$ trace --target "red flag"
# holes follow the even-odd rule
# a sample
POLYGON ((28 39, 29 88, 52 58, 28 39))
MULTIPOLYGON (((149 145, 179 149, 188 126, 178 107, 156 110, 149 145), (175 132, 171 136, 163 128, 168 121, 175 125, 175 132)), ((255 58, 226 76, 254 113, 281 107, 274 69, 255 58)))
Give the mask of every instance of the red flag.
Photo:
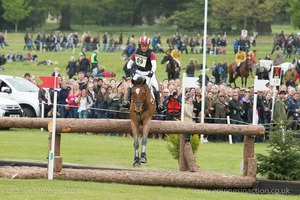
POLYGON ((40 76, 39 78, 44 82, 40 84, 39 87, 42 88, 58 88, 58 77, 48 76, 40 76))

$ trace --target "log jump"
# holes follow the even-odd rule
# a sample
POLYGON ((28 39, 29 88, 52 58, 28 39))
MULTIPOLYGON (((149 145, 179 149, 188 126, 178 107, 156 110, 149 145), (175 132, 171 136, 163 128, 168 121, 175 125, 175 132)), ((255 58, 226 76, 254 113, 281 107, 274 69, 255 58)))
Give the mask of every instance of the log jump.
MULTIPOLYGON (((167 121, 153 120, 152 125, 150 129, 150 133, 163 134, 206 134, 211 135, 211 134, 234 135, 247 135, 251 136, 255 135, 259 136, 264 134, 265 130, 262 125, 250 125, 218 124, 203 124, 190 122, 172 121, 167 121)), ((122 133, 127 134, 131 132, 130 120, 116 119, 72 119, 68 118, 64 119, 61 118, 56 120, 56 131, 60 133, 84 133, 88 132, 93 133, 122 133)), ((48 128, 51 133, 52 127, 52 118, 14 118, 4 117, 0 119, 0 128, 48 128)))
MULTIPOLYGON (((180 186, 199 188, 217 188, 252 187, 256 177, 256 169, 257 165, 254 155, 254 146, 255 136, 263 135, 265 131, 264 127, 261 125, 203 124, 189 122, 173 121, 163 121, 153 120, 149 133, 164 134, 205 134, 209 135, 213 134, 232 135, 244 135, 244 140, 243 177, 221 175, 217 178, 211 177, 207 177, 203 179, 203 172, 197 172, 197 166, 192 166, 196 172, 190 174, 192 178, 185 178, 189 172, 184 172, 182 180, 176 178, 178 174, 165 176, 165 178, 161 174, 149 173, 151 176, 147 177, 148 172, 133 171, 138 175, 132 175, 137 178, 140 177, 140 173, 144 173, 146 177, 141 180, 132 181, 131 171, 125 173, 121 172, 114 175, 106 176, 108 171, 94 173, 98 177, 87 177, 87 179, 77 179, 80 180, 87 180, 107 182, 116 182, 132 184, 147 185, 180 186), (152 182, 145 182, 146 178, 151 178, 152 182), (130 176, 128 181, 124 178, 130 176), (168 180, 168 183, 164 183, 164 180, 168 180), (195 177, 199 175, 199 180, 195 177), (187 184, 192 182, 194 185, 187 184), (162 179, 156 178, 161 176, 162 179), (241 181, 236 182, 237 179, 241 181)), ((130 120, 118 119, 68 119, 57 119, 56 126, 54 162, 54 171, 58 173, 54 176, 60 179, 64 179, 71 180, 68 176, 74 173, 62 171, 62 157, 60 154, 60 143, 63 133, 122 133, 127 134, 131 132, 130 120)), ((51 146, 52 118, 16 118, 2 117, 0 120, 0 128, 48 128, 49 132, 49 150, 51 146)), ((194 155, 187 155, 188 158, 194 155)), ((72 180, 77 180, 75 171, 75 179, 72 180)), ((88 176, 89 172, 85 175, 88 176)))

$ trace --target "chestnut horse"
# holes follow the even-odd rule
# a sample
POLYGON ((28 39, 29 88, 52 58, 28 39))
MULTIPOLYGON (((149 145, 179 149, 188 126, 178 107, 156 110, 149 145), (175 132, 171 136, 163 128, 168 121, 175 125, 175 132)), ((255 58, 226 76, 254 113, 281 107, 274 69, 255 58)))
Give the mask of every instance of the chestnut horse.
POLYGON ((246 87, 247 83, 247 79, 249 75, 250 67, 250 59, 248 56, 245 61, 241 63, 236 74, 235 70, 237 66, 237 63, 235 62, 229 65, 229 82, 231 86, 231 83, 234 83, 235 88, 236 86, 235 80, 236 80, 240 75, 242 83, 242 87, 246 87), (245 83, 244 81, 245 78, 245 83))
POLYGON ((140 163, 147 163, 146 152, 147 138, 151 124, 152 116, 155 110, 155 102, 152 97, 151 91, 143 78, 139 77, 136 81, 133 81, 132 96, 130 107, 131 128, 134 139, 134 145, 135 151, 134 162, 133 167, 140 167, 140 163), (141 157, 139 157, 139 127, 142 126, 142 146, 141 157))

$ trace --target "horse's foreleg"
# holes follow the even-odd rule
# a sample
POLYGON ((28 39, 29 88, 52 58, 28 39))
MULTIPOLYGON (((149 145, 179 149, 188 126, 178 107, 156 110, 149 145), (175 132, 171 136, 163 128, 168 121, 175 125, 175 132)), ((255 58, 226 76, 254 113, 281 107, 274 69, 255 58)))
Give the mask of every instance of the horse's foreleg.
POLYGON ((140 161, 142 163, 147 163, 146 152, 147 139, 149 131, 151 124, 151 119, 149 120, 145 123, 143 125, 143 130, 142 145, 142 151, 140 161))
POLYGON ((142 141, 142 149, 140 161, 142 163, 147 163, 146 152, 147 139, 148 138, 143 136, 142 141))
POLYGON ((138 134, 137 134, 135 135, 134 136, 134 147, 135 151, 134 156, 134 160, 133 167, 140 167, 139 152, 139 147, 138 134))
POLYGON ((139 154, 139 149, 138 130, 137 128, 132 126, 132 131, 134 138, 134 151, 135 149, 134 156, 134 162, 133 167, 140 167, 139 154))

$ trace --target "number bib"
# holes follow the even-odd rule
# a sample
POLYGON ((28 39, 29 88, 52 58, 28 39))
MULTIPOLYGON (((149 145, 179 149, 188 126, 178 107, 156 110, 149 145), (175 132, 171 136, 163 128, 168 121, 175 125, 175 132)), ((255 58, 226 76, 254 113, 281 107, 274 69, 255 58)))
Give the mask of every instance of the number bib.
POLYGON ((148 57, 144 56, 138 54, 135 54, 135 61, 138 66, 145 68, 146 66, 147 58, 148 57))

